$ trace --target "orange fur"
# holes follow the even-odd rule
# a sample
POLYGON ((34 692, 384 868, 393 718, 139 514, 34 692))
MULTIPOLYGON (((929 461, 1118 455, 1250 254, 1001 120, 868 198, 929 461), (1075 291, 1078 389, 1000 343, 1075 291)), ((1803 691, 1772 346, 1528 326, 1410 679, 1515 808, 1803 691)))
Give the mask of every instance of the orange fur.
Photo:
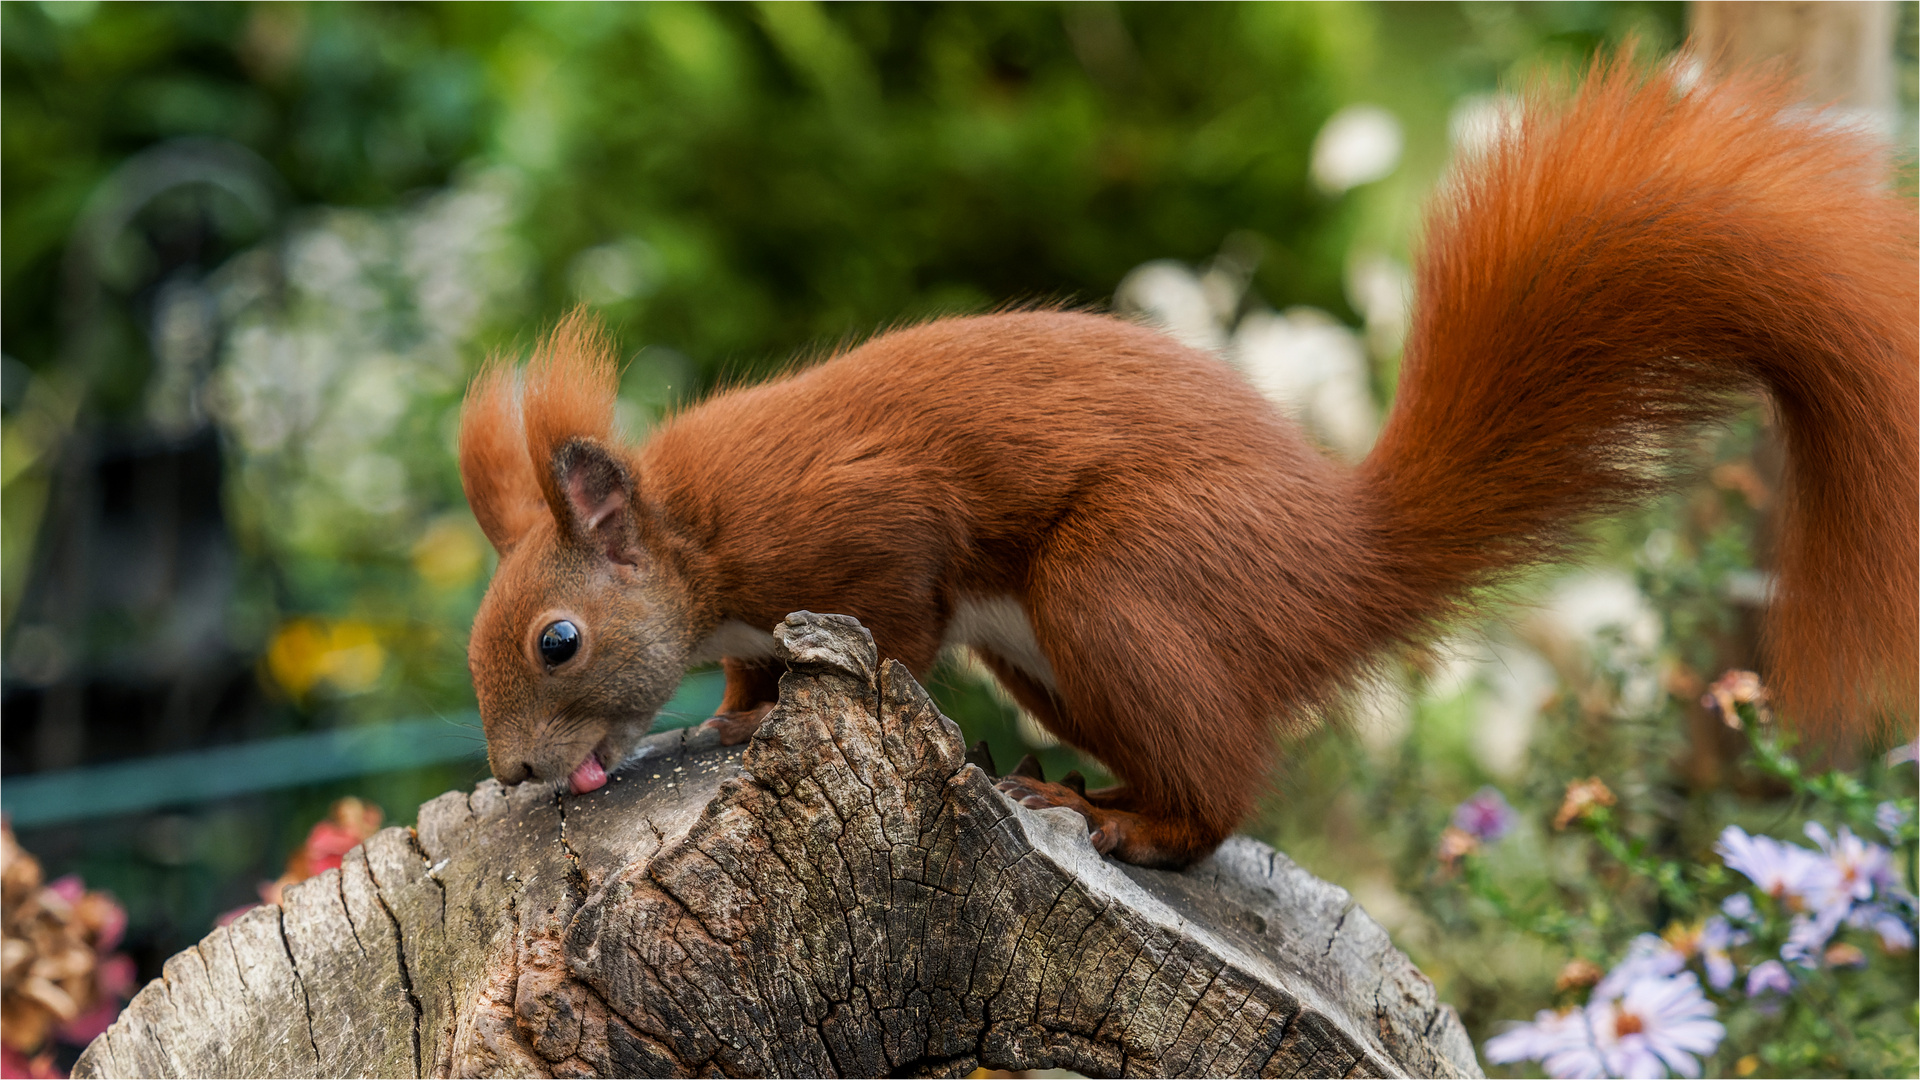
POLYGON ((545 510, 534 472, 527 467, 526 446, 516 386, 516 374, 510 362, 490 359, 468 390, 462 409, 459 443, 459 462, 465 496, 489 539, 497 550, 505 551, 533 526, 545 510))
POLYGON ((1747 73, 1681 93, 1669 71, 1644 78, 1624 62, 1592 73, 1573 108, 1558 115, 1536 98, 1520 135, 1456 177, 1433 218, 1416 282, 1417 309, 1395 410, 1361 477, 1396 519, 1394 575, 1423 582, 1425 614, 1443 616, 1462 590, 1510 568, 1560 555, 1585 516, 1640 501, 1669 476, 1666 456, 1698 423, 1724 414, 1729 392, 1763 387, 1776 405, 1790 460, 1770 634, 1771 682, 1787 709, 1818 730, 1855 729, 1878 709, 1914 701, 1917 650, 1916 447, 1916 293, 1914 204, 1883 189, 1888 157, 1878 141, 1797 108, 1792 86, 1747 73))
POLYGON ((566 440, 583 437, 610 443, 613 431, 613 407, 619 380, 612 348, 603 328, 583 308, 565 316, 538 350, 528 366, 525 390, 525 445, 544 498, 556 514, 562 513, 566 498, 550 464, 566 440))
POLYGON ((750 729, 774 684, 753 637, 796 609, 859 617, 884 653, 923 673, 955 630, 1049 730, 1102 760, 1124 784, 1093 794, 1010 778, 1016 797, 1078 808, 1101 848, 1138 863, 1181 864, 1213 848, 1248 812, 1269 770, 1276 732, 1298 728, 1386 650, 1427 640, 1483 586, 1572 547, 1578 523, 1662 491, 1693 432, 1757 386, 1776 401, 1791 458, 1772 673, 1791 708, 1830 730, 1860 730, 1879 709, 1914 710, 1916 455, 1915 235, 1911 202, 1880 188, 1881 150, 1870 140, 1794 112, 1781 85, 1748 75, 1682 93, 1669 74, 1600 67, 1565 108, 1536 96, 1518 135, 1464 168, 1442 195, 1426 240, 1399 398, 1375 451, 1354 470, 1329 461, 1225 366, 1138 325, 1088 314, 1028 310, 903 328, 765 385, 727 390, 671 419, 635 451, 609 446, 613 376, 603 338, 578 314, 559 329, 529 373, 524 432, 532 463, 499 454, 515 422, 497 369, 475 383, 462 470, 521 469, 531 476, 467 476, 470 497, 503 562, 476 621, 471 660, 497 776, 573 776, 588 754, 620 761, 689 660, 727 658, 723 731, 750 729), (579 658, 546 666, 533 642, 560 617, 584 631, 579 658), (528 526, 514 516, 536 483, 552 513, 528 526), (1031 637, 981 614, 1014 611, 1031 637))

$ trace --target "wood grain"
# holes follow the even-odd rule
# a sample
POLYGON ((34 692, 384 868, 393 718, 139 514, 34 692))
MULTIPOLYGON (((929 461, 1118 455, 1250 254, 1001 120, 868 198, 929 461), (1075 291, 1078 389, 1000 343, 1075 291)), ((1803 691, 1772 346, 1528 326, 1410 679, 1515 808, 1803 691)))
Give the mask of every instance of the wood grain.
POLYGON ((1129 867, 1096 856, 1076 814, 1015 807, 966 756, 959 733, 899 664, 879 661, 867 633, 849 618, 798 613, 777 634, 786 664, 779 707, 743 752, 697 730, 653 736, 644 757, 601 791, 578 797, 490 782, 423 805, 417 830, 387 828, 333 870, 289 890, 283 907, 258 909, 177 956, 80 1060, 75 1076, 423 1076, 962 1075, 974 1069, 1068 1068, 1090 1075, 1479 1076, 1472 1047, 1452 1010, 1350 897, 1261 843, 1238 837, 1183 874, 1129 867))

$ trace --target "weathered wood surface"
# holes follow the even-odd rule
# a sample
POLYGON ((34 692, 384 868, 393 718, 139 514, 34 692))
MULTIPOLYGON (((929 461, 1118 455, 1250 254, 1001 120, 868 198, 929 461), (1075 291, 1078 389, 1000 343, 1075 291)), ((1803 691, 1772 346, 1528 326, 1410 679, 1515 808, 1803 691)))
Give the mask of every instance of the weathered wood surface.
POLYGON ((423 805, 417 830, 387 828, 333 870, 290 889, 283 906, 258 909, 177 956, 80 1060, 75 1076, 498 1076, 962 1074, 975 1068, 1066 1068, 1092 1075, 1480 1075, 1472 1048, 1454 1013, 1349 895, 1245 837, 1182 875, 1123 866, 1096 856, 1076 814, 1015 807, 965 755, 959 734, 900 665, 877 662, 870 638, 851 619, 801 614, 777 633, 788 664, 779 707, 742 754, 698 730, 656 736, 638 767, 586 797, 489 783, 423 805))

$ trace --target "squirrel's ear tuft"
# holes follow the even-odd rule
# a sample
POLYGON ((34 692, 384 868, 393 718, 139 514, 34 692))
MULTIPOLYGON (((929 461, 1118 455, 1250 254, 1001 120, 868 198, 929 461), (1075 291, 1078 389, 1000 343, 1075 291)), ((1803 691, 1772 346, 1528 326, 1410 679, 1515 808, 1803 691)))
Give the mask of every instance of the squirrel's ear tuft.
POLYGON ((482 529, 496 550, 503 554, 533 526, 546 508, 535 469, 527 454, 513 365, 498 358, 489 360, 468 389, 462 408, 459 443, 459 464, 465 495, 482 529))
POLYGON ((567 498, 557 467, 562 448, 576 439, 590 439, 604 446, 612 443, 617 373, 610 343, 598 322, 582 308, 564 317, 535 353, 527 368, 524 404, 526 455, 539 466, 539 483, 557 522, 566 523, 567 498))
POLYGON ((537 351, 527 369, 525 399, 526 453, 542 466, 537 473, 542 492, 561 533, 577 543, 600 550, 614 561, 632 562, 639 547, 631 504, 635 491, 631 472, 613 443, 613 420, 617 375, 611 344, 599 323, 582 308, 566 315, 537 351))
POLYGON ((599 551, 614 562, 635 563, 639 552, 638 534, 632 507, 635 490, 631 472, 618 456, 597 440, 578 438, 564 443, 553 455, 551 473, 555 486, 564 494, 561 506, 555 512, 564 533, 576 542, 599 551))

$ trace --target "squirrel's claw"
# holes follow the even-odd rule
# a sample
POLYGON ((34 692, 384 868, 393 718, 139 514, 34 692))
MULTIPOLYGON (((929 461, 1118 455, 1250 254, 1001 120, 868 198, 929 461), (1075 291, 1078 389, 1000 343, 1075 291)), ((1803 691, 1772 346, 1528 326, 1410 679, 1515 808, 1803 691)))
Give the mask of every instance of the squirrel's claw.
POLYGON ((1090 844, 1103 856, 1118 846, 1124 832, 1124 823, 1116 813, 1098 808, 1084 797, 1084 781, 1077 772, 1070 774, 1070 780, 1078 780, 1078 786, 1071 786, 1069 782, 1053 783, 1028 776, 1012 774, 996 783, 996 789, 1007 795, 1022 807, 1036 810, 1063 806, 1078 813, 1088 822, 1090 844))

